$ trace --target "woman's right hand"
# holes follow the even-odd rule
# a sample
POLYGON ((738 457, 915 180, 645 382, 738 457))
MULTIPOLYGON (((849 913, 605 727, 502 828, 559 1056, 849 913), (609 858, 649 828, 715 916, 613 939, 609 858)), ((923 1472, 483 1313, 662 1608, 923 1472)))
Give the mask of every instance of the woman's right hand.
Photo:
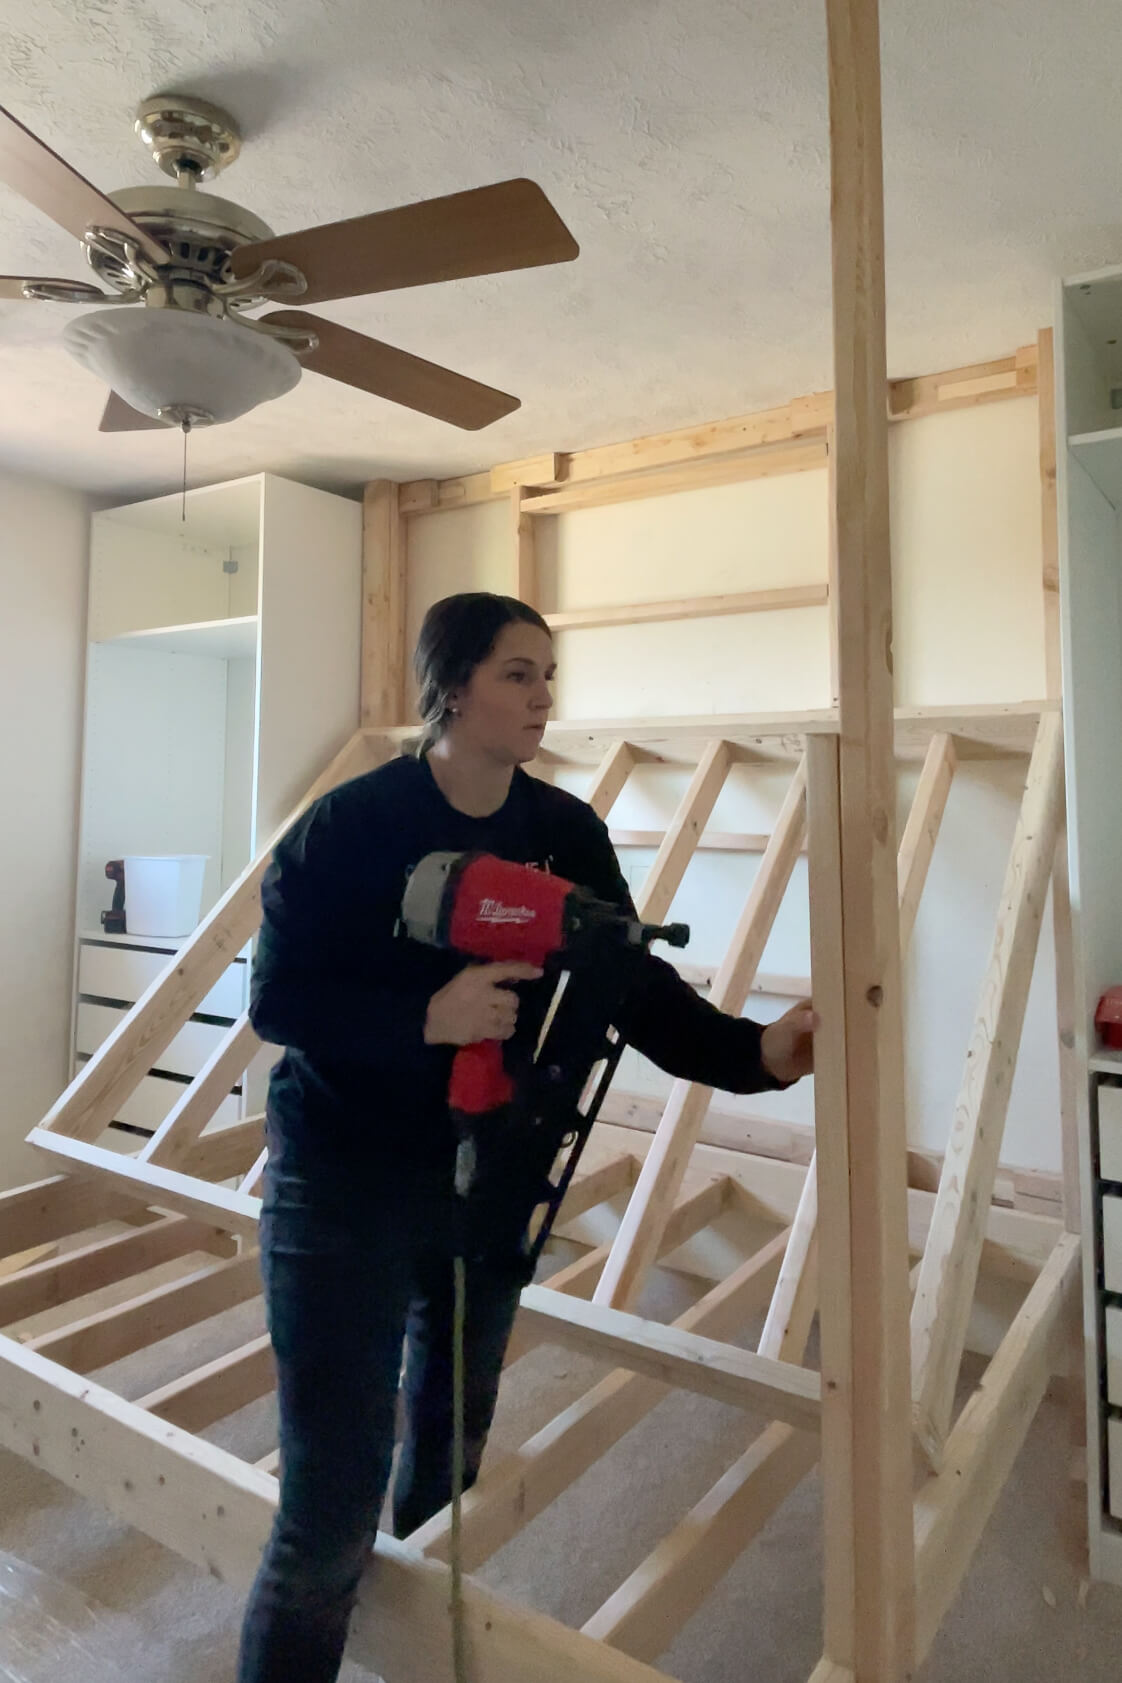
POLYGON ((536 980, 543 974, 541 969, 524 962, 512 962, 471 965, 463 969, 430 999, 424 1027, 424 1039, 427 1044, 471 1045, 486 1040, 508 1040, 515 1030, 519 1000, 509 983, 536 980))

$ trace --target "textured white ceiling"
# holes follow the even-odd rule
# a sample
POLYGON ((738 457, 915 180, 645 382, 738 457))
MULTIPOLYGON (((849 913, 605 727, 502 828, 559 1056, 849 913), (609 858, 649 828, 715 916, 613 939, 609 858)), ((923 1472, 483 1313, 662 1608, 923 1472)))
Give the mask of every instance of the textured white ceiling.
MULTIPOLYGON (((465 434, 307 373, 293 394, 190 442, 190 479, 199 483, 268 468, 329 486, 464 471, 545 449, 569 449, 744 411, 830 385, 824 0, 233 0, 0 0, 0 100, 106 191, 160 179, 130 129, 136 101, 166 87, 225 103, 247 134, 242 157, 216 187, 282 231, 524 174, 542 184, 583 247, 575 264, 325 305, 322 313, 522 396, 522 410, 480 434, 465 434)), ((883 0, 890 373, 910 374, 1007 353, 1049 319, 1053 277, 1122 260, 1122 161, 1117 143, 1122 6, 1115 0, 883 0)), ((177 434, 98 435, 104 391, 58 347, 65 307, 0 302, 0 464, 118 497, 172 488, 180 470, 177 434)), ((73 241, 0 187, 0 273, 83 274, 73 241)))

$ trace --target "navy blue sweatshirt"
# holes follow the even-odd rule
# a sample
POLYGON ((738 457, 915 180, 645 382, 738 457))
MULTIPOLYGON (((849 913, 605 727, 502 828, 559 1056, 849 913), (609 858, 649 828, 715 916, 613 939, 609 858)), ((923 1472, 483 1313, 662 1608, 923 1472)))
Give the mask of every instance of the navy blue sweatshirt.
MULTIPOLYGON (((332 791, 313 804, 278 844, 262 885, 263 921, 252 974, 250 1018, 261 1039, 287 1048, 270 1079, 267 1134, 273 1159, 326 1186, 374 1175, 383 1188, 450 1179, 455 1143, 445 1099, 454 1047, 426 1045, 423 1034, 428 1001, 463 966, 462 958, 406 939, 397 926, 408 871, 431 851, 476 849, 550 870, 635 914, 605 825, 584 801, 515 769, 507 801, 486 819, 465 815, 446 802, 426 760, 403 756, 332 791)), ((650 954, 620 1030, 628 1041, 668 1073, 741 1094, 776 1087, 761 1061, 761 1028, 709 1006, 664 960, 650 954)), ((535 1037, 548 1001, 548 984, 522 985, 517 1039, 535 1037)))

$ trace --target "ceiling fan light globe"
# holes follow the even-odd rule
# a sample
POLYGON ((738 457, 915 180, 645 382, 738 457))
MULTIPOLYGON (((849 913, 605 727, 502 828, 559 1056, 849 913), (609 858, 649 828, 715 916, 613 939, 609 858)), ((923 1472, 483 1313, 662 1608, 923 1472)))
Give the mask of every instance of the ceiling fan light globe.
POLYGON ((172 309, 119 310, 113 308, 89 312, 66 327, 62 337, 66 350, 135 409, 154 417, 174 409, 205 412, 217 423, 230 421, 291 390, 300 380, 301 368, 296 357, 284 344, 226 318, 172 309))

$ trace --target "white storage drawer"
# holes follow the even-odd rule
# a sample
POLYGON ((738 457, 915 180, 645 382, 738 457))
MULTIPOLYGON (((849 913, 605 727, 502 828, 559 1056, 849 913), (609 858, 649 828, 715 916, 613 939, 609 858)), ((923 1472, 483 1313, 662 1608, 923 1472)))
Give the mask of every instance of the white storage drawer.
POLYGON ((1108 1480, 1108 1511, 1117 1519, 1122 1520, 1122 1420, 1107 1419, 1108 1480))
POLYGON ((1102 1179, 1122 1183, 1122 1086, 1099 1081, 1097 1087, 1100 1153, 1100 1174, 1102 1179))
POLYGON ((1106 1377, 1108 1402, 1122 1408, 1122 1309, 1110 1306, 1105 1310, 1106 1336, 1106 1377))
MULTIPOLYGON (((156 1061, 158 1068, 194 1077, 230 1031, 224 1026, 188 1021, 156 1061)), ((94 1004, 84 1001, 78 1004, 76 1047, 78 1054, 89 1054, 95 1051, 128 1013, 125 1009, 94 1004)))
MULTIPOLYGON (((115 1120, 135 1126, 156 1130, 170 1110, 185 1092, 184 1084, 150 1075, 144 1077, 134 1092, 118 1109, 115 1120)), ((232 1094, 223 1100, 216 1113, 217 1123, 228 1123, 239 1120, 239 1100, 232 1094)))
POLYGON ((1122 1197, 1106 1194, 1103 1198, 1103 1226, 1104 1282, 1107 1291, 1122 1293, 1122 1197))
MULTIPOLYGON (((79 953, 78 989, 79 993, 136 1002, 174 957, 174 953, 147 951, 129 946, 95 945, 82 943, 79 953)), ((247 964, 233 963, 195 1009, 200 1013, 235 1018, 245 1009, 248 971, 247 964)))

